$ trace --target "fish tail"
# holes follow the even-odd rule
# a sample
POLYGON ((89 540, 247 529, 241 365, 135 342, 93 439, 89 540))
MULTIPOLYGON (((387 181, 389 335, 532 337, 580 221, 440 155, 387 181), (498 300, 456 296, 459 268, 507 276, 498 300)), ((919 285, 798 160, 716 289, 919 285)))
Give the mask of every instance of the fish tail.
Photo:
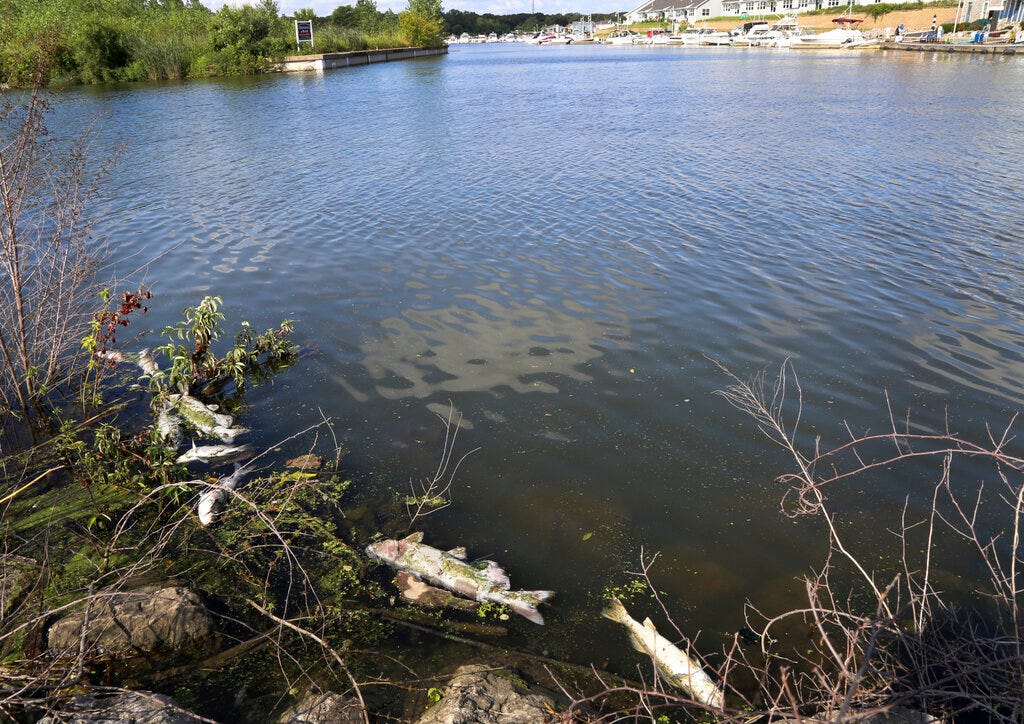
POLYGON ((537 610, 537 605, 550 599, 555 595, 555 591, 543 590, 521 590, 512 592, 509 596, 503 598, 502 602, 506 603, 512 611, 539 625, 544 625, 544 618, 537 610))
POLYGON ((522 616, 533 623, 540 625, 544 625, 544 621, 543 617, 533 604, 521 601, 511 600, 506 603, 512 611, 522 616))
POLYGON ((600 613, 604 617, 621 624, 629 620, 628 613, 624 606, 618 598, 613 598, 609 601, 609 605, 600 613))

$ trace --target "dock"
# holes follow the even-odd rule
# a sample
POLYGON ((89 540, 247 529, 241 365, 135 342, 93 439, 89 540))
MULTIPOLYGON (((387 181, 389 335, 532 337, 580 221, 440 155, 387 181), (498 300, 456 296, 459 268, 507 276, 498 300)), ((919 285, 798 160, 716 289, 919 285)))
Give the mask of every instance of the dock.
POLYGON ((928 43, 884 42, 880 47, 887 50, 945 53, 967 53, 1001 55, 1012 55, 1019 54, 1024 55, 1024 44, 947 43, 928 43))
POLYGON ((296 56, 288 56, 274 63, 273 70, 280 72, 324 71, 332 69, 425 57, 444 55, 448 53, 448 46, 439 47, 420 47, 381 49, 296 56))

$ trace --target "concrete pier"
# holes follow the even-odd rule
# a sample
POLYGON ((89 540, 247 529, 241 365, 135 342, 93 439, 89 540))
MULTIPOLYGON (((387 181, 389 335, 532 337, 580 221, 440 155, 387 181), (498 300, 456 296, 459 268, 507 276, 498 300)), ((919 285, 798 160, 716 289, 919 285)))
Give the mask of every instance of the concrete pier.
POLYGON ((965 53, 1007 55, 1024 54, 1024 44, 1000 44, 950 43, 900 43, 888 42, 881 45, 882 49, 924 52, 949 53, 965 53))
POLYGON ((448 46, 429 48, 396 48, 296 56, 290 56, 276 62, 273 69, 280 72, 323 71, 337 68, 424 57, 443 55, 448 53, 448 46))

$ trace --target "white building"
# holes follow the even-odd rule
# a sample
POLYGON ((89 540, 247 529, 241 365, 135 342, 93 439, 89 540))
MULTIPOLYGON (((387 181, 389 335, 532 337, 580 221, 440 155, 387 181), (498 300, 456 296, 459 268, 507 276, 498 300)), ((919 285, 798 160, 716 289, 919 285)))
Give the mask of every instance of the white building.
MULTIPOLYGON (((692 24, 704 19, 724 17, 787 15, 813 10, 833 8, 839 10, 850 6, 850 0, 643 0, 640 4, 626 14, 625 19, 629 24, 651 21, 684 22, 692 24)), ((958 20, 962 22, 989 17, 991 13, 997 13, 1001 21, 1024 21, 1024 0, 962 0, 958 20)), ((855 7, 874 5, 882 0, 852 0, 855 7)))
POLYGON ((650 21, 687 22, 691 24, 702 19, 707 19, 728 14, 723 11, 723 0, 646 0, 625 15, 626 20, 629 24, 650 21))

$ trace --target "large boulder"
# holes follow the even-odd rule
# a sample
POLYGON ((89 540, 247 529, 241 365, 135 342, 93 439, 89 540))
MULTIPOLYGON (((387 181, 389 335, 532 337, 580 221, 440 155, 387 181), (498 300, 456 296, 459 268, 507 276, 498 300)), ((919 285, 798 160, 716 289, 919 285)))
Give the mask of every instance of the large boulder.
POLYGON ((170 697, 146 692, 128 691, 109 698, 99 699, 89 696, 76 696, 57 715, 44 717, 39 724, 118 724, 198 724, 209 721, 180 708, 170 697))
POLYGON ((549 721, 554 711, 554 701, 548 696, 519 692, 512 681, 497 674, 493 668, 480 665, 467 665, 459 667, 444 690, 440 701, 428 710, 417 720, 416 724, 536 724, 549 721))
POLYGON ((211 640, 214 629, 212 618, 196 594, 186 588, 150 586, 126 592, 101 593, 85 608, 63 618, 51 626, 48 635, 48 650, 56 656, 77 654, 84 624, 87 657, 91 659, 126 658, 153 653, 177 653, 198 650, 211 640))
POLYGON ((357 699, 330 692, 320 694, 312 694, 294 706, 285 711, 279 719, 279 724, 361 724, 364 720, 360 703, 357 699))

